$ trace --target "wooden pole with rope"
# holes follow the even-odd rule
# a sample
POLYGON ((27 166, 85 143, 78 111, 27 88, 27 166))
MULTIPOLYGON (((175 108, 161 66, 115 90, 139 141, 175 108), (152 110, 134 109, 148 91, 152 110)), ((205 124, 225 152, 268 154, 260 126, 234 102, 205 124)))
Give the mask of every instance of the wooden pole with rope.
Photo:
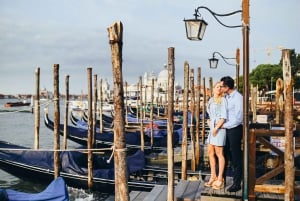
POLYGON ((88 188, 91 189, 93 185, 93 163, 92 154, 93 154, 91 150, 93 147, 93 124, 92 105, 92 100, 93 102, 92 95, 92 68, 88 67, 87 70, 88 89, 88 134, 87 138, 88 138, 87 144, 88 150, 88 157, 87 161, 88 165, 88 188))
POLYGON ((116 22, 111 25, 108 29, 109 37, 109 41, 111 49, 112 66, 114 85, 114 106, 115 110, 114 125, 114 150, 115 182, 115 200, 122 201, 129 201, 128 180, 128 176, 126 158, 125 130, 124 109, 124 93, 122 73, 122 58, 123 30, 123 26, 121 22, 116 22))
POLYGON ((59 134, 60 126, 60 113, 59 94, 59 64, 54 64, 53 70, 54 78, 53 82, 54 84, 54 91, 53 95, 54 109, 54 151, 54 178, 57 178, 60 174, 60 162, 59 151, 58 151, 60 148, 60 132, 59 134))

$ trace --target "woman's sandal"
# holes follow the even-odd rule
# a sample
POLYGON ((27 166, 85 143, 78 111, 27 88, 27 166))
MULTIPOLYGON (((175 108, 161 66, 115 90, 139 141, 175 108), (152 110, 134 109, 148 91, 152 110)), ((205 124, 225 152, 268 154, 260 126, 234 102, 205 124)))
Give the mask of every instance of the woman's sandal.
POLYGON ((209 187, 213 187, 214 182, 218 181, 217 180, 217 177, 211 177, 208 182, 205 182, 204 186, 209 187))
POLYGON ((213 183, 212 188, 216 190, 224 188, 224 179, 220 180, 222 181, 218 180, 217 180, 213 183))

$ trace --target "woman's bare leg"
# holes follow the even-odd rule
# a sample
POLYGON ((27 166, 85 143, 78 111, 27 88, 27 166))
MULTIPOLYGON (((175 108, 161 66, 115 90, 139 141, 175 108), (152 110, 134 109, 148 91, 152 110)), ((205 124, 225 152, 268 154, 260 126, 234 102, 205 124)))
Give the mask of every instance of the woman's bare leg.
POLYGON ((221 146, 215 146, 215 152, 218 158, 219 168, 218 176, 218 180, 221 181, 223 180, 223 176, 225 169, 225 160, 223 152, 223 147, 221 146))
POLYGON ((217 177, 216 172, 216 166, 215 151, 215 147, 214 145, 208 144, 208 153, 210 165, 211 173, 211 178, 215 178, 217 177))

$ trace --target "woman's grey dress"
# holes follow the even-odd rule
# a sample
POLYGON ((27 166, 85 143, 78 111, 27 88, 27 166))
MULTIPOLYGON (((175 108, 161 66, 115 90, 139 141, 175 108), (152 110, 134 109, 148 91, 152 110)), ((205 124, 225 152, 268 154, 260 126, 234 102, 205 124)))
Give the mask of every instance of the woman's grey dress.
POLYGON ((220 104, 215 103, 213 100, 214 98, 212 97, 209 101, 207 107, 207 111, 209 115, 210 119, 210 123, 209 127, 210 129, 209 134, 207 139, 207 143, 210 144, 217 146, 225 146, 226 140, 226 129, 218 129, 217 135, 215 136, 214 137, 211 133, 215 126, 215 125, 218 121, 218 120, 222 118, 226 120, 227 116, 227 102, 225 98, 223 96, 220 104))

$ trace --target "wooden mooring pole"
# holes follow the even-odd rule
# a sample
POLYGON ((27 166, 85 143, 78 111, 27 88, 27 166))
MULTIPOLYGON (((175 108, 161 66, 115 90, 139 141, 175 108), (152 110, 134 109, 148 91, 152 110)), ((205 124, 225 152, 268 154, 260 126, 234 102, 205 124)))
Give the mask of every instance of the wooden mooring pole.
MULTIPOLYGON (((154 125, 153 114, 153 109, 154 93, 154 79, 152 79, 151 82, 151 96, 150 109, 150 113, 151 129, 151 146, 153 146, 154 136, 154 127, 153 123, 154 125)), ((148 105, 146 100, 145 109, 145 113, 146 111, 147 105, 148 105)))
POLYGON ((174 49, 175 48, 172 47, 168 48, 168 96, 168 100, 170 100, 168 104, 168 112, 167 133, 167 145, 168 165, 168 201, 173 201, 174 199, 174 159, 173 138, 173 127, 174 129, 173 121, 174 101, 171 100, 174 100, 174 74, 175 69, 174 60, 174 49))
POLYGON ((67 149, 67 141, 68 125, 68 120, 69 116, 68 118, 69 112, 69 75, 66 75, 65 80, 66 93, 65 98, 65 111, 64 124, 64 128, 63 145, 64 149, 67 149))
MULTIPOLYGON (((144 116, 141 118, 145 119, 146 115, 146 111, 147 101, 148 98, 146 97, 148 97, 147 92, 147 83, 145 83, 144 90, 144 104, 142 106, 142 110, 144 110, 144 114, 143 112, 144 116)), ((151 138, 151 145, 153 145, 153 138, 151 138)))
POLYGON ((239 92, 240 91, 239 88, 239 79, 240 63, 240 50, 238 47, 236 50, 236 78, 235 82, 236 88, 239 92))
POLYGON ((97 101, 98 97, 97 93, 98 87, 97 75, 92 76, 94 77, 94 89, 93 106, 93 124, 92 141, 92 147, 94 148, 96 143, 95 140, 96 131, 97 125, 97 101))
POLYGON ((103 96, 102 83, 102 79, 100 79, 99 85, 99 89, 100 93, 99 93, 100 95, 99 100, 100 104, 99 108, 99 112, 100 128, 100 133, 103 133, 104 130, 103 125, 103 116, 102 118, 103 110, 103 96))
POLYGON ((129 201, 129 193, 127 184, 128 182, 128 176, 126 158, 125 130, 124 109, 124 94, 122 72, 122 48, 123 40, 122 42, 123 30, 123 26, 121 22, 116 22, 108 28, 109 36, 109 42, 111 47, 112 69, 113 73, 114 89, 114 106, 115 110, 114 125, 114 150, 115 182, 115 200, 122 201, 129 201))
MULTIPOLYGON (((197 73, 197 83, 196 98, 197 96, 196 103, 196 112, 195 110, 196 116, 196 120, 195 125, 196 129, 195 138, 195 164, 197 168, 199 168, 200 160, 200 124, 200 120, 201 96, 201 69, 202 68, 198 67, 197 73)), ((204 118, 204 115, 202 115, 202 118, 204 118)))
POLYGON ((93 68, 89 67, 87 69, 88 91, 88 140, 87 144, 88 150, 88 157, 87 161, 88 165, 88 188, 91 189, 93 185, 93 165, 92 154, 93 154, 91 150, 94 147, 92 146, 93 140, 92 141, 93 133, 93 124, 92 105, 92 69, 93 68))
POLYGON ((157 108, 157 115, 159 118, 160 114, 160 109, 161 107, 159 101, 159 95, 160 93, 158 89, 157 91, 157 95, 155 100, 157 108))
MULTIPOLYGON (((141 144, 141 150, 144 151, 145 142, 144 139, 144 133, 143 118, 140 118, 140 128, 141 144)), ((140 105, 142 105, 142 100, 141 96, 142 92, 142 77, 140 76, 139 80, 139 84, 138 84, 140 92, 140 93, 139 97, 140 101, 138 101, 137 102, 137 117, 138 119, 139 112, 138 107, 139 109, 139 105, 140 105), (139 102, 141 103, 139 104, 139 102)), ((140 117, 144 116, 143 115, 143 110, 140 110, 140 117)))
POLYGON ((256 110, 257 102, 257 87, 253 87, 253 85, 251 85, 251 102, 252 118, 252 122, 255 123, 257 122, 257 108, 256 110))
POLYGON ((139 77, 138 92, 138 99, 136 107, 137 113, 136 111, 137 117, 136 115, 137 119, 137 121, 138 123, 140 118, 142 121, 143 114, 143 110, 141 109, 143 102, 142 94, 143 92, 142 88, 143 90, 142 76, 139 77))
POLYGON ((284 155, 285 163, 284 161, 285 167, 285 188, 284 201, 293 201, 294 199, 295 172, 294 159, 294 151, 293 128, 293 90, 291 70, 290 57, 290 50, 284 49, 282 51, 283 77, 284 81, 285 97, 284 112, 285 110, 285 119, 284 123, 285 129, 285 148, 284 155))
POLYGON ((276 95, 275 116, 275 120, 276 124, 282 124, 283 122, 283 104, 283 98, 284 84, 282 79, 280 78, 279 77, 276 81, 276 95))
MULTIPOLYGON (((209 77, 209 86, 211 93, 213 92, 213 78, 211 77, 209 77)), ((210 95, 212 96, 212 94, 210 95)))
POLYGON ((202 112, 202 117, 203 115, 202 122, 202 142, 204 145, 205 141, 205 123, 206 119, 204 118, 206 113, 206 96, 207 98, 206 90, 205 77, 203 77, 203 97, 202 112))
POLYGON ((40 88, 40 68, 38 67, 35 71, 35 96, 34 107, 35 125, 34 142, 34 147, 36 150, 39 149, 39 141, 40 123, 40 88))
POLYGON ((59 64, 54 64, 53 72, 54 76, 54 82, 53 80, 54 86, 53 100, 54 106, 54 177, 57 178, 60 174, 60 160, 59 155, 60 155, 58 150, 60 149, 60 136, 59 132, 60 120, 60 113, 59 94, 59 64))
POLYGON ((195 132, 194 134, 195 126, 194 118, 195 114, 195 98, 194 81, 194 69, 190 69, 190 90, 191 94, 190 95, 191 99, 190 106, 190 112, 191 116, 190 127, 191 145, 191 152, 192 156, 191 163, 191 170, 194 171, 196 170, 195 159, 195 132))
POLYGON ((188 105, 189 87, 189 65, 187 61, 185 61, 184 66, 184 85, 183 104, 183 124, 182 143, 182 157, 181 178, 182 180, 186 180, 187 178, 187 152, 188 146, 187 142, 188 126, 188 105))
POLYGON ((128 84, 125 80, 125 124, 128 124, 128 84))

